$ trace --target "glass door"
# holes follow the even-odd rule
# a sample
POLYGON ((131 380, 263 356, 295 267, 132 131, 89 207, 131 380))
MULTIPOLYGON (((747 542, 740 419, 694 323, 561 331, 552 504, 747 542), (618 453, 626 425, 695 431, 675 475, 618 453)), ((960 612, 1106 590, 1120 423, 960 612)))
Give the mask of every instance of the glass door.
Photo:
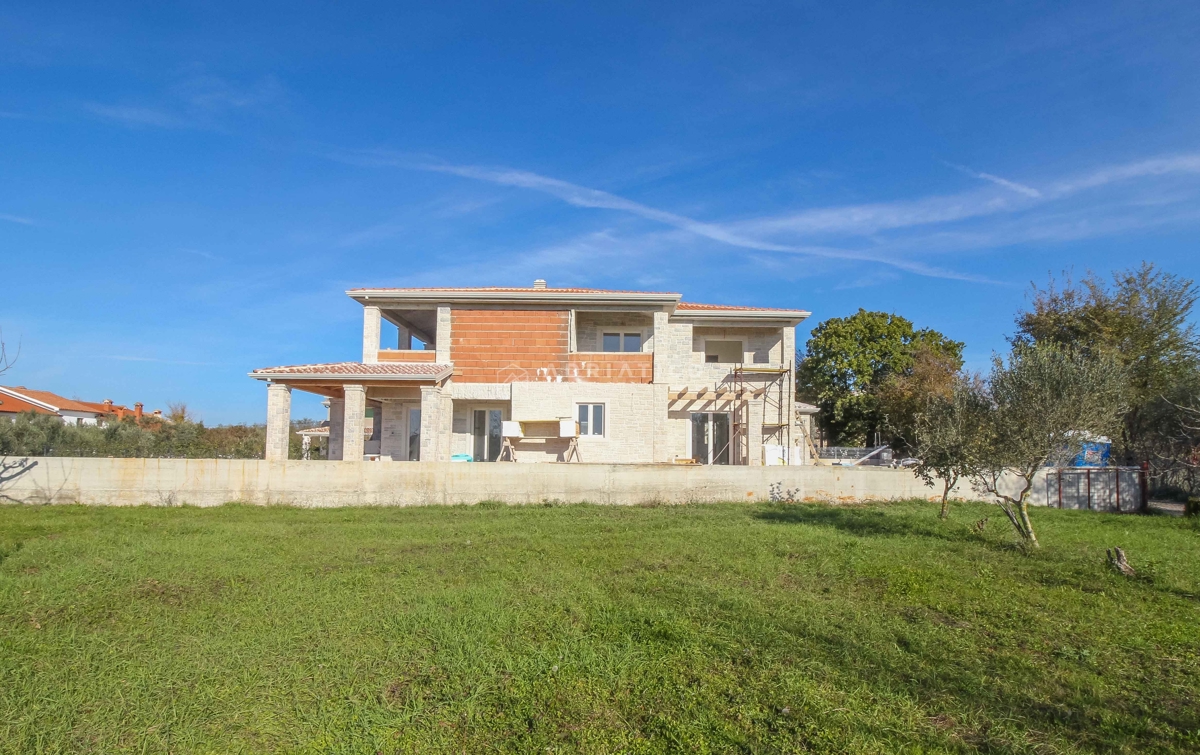
POLYGON ((485 461, 496 461, 500 453, 502 442, 501 436, 502 424, 502 411, 498 409, 485 410, 479 409, 473 411, 473 460, 478 462, 485 461))
POLYGON ((711 420, 712 440, 712 464, 729 465, 731 452, 730 436, 730 415, 726 413, 714 413, 711 420))
POLYGON ((416 407, 410 407, 408 410, 408 459, 411 461, 420 461, 420 439, 421 409, 416 407))
POLYGON ((707 413, 691 413, 692 458, 699 464, 708 464, 710 458, 709 437, 709 420, 711 415, 707 413))
POLYGON ((692 456, 698 463, 726 465, 731 463, 731 450, 730 415, 726 413, 703 413, 691 413, 691 438, 692 456))

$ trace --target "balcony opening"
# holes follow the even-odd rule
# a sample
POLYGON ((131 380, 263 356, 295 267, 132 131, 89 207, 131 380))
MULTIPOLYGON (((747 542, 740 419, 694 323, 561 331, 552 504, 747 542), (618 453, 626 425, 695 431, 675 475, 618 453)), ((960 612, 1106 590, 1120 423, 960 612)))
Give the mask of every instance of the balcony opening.
POLYGON ((381 350, 386 351, 423 351, 435 349, 436 327, 436 311, 432 309, 406 310, 392 309, 382 309, 381 313, 383 322, 381 324, 381 350))

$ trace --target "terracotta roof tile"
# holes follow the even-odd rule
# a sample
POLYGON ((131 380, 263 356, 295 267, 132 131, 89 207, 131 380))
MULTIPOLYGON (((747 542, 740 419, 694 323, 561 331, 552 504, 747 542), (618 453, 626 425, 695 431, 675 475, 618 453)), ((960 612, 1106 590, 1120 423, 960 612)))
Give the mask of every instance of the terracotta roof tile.
POLYGON ((0 394, 0 414, 18 413, 25 412, 33 412, 39 414, 52 414, 54 413, 40 406, 6 394, 0 394))
POLYGON ((431 380, 440 378, 451 370, 451 365, 428 363, 409 363, 393 362, 374 364, 368 364, 352 362, 336 362, 272 367, 253 370, 251 376, 259 377, 286 376, 301 377, 309 375, 332 376, 425 379, 431 380))
POLYGON ((94 410, 80 402, 46 391, 28 389, 22 386, 6 387, 6 389, 20 394, 26 398, 56 407, 60 410, 94 413, 94 410))

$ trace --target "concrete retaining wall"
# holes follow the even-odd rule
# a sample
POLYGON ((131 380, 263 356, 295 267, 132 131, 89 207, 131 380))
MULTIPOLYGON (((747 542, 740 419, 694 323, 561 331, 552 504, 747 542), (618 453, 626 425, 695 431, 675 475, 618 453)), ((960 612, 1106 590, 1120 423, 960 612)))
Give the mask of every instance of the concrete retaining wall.
POLYGON ((785 500, 825 500, 839 502, 940 497, 940 492, 925 486, 908 471, 879 468, 799 467, 690 467, 671 465, 444 463, 147 459, 35 458, 27 471, 0 486, 2 500, 18 503, 80 503, 98 505, 217 505, 231 501, 313 507, 363 505, 411 505, 473 503, 486 500, 520 503, 551 501, 615 504, 785 500))

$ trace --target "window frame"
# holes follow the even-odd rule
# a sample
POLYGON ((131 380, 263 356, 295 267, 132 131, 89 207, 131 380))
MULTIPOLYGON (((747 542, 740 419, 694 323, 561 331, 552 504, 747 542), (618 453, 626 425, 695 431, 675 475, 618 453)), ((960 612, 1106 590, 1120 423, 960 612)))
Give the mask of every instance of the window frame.
POLYGON ((579 426, 580 438, 605 438, 607 433, 608 415, 605 402, 576 402, 576 408, 575 419, 579 426), (600 410, 601 429, 599 433, 592 432, 595 426, 596 410, 597 406, 600 410), (581 408, 586 408, 587 416, 585 420, 581 415, 581 408))
POLYGON ((615 332, 604 328, 598 329, 598 345, 602 353, 642 353, 646 340, 645 331, 641 329, 632 330, 627 328, 619 327, 615 332), (638 341, 638 348, 634 350, 626 349, 626 343, 629 337, 636 337, 638 341), (617 339, 617 348, 613 350, 606 349, 606 338, 611 336, 617 339))

